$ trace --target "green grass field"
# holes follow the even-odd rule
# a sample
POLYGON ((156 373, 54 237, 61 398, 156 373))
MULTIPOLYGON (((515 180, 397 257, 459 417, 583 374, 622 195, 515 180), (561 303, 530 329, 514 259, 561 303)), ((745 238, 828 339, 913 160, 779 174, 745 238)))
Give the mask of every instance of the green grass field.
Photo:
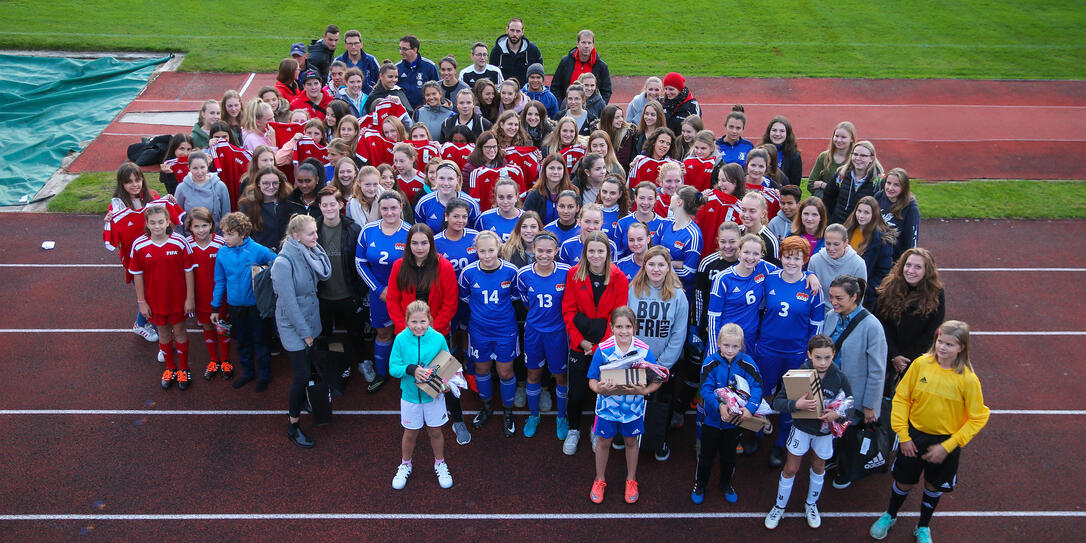
MULTIPOLYGON (((918 199, 923 218, 1064 219, 1086 219, 1086 181, 978 180, 974 181, 929 183, 913 179, 913 189, 918 199), (1063 207, 1052 206, 1051 202, 1067 202, 1063 207), (1046 193, 1046 198, 1036 198, 1037 193, 1046 193)), ((48 203, 48 211, 59 212, 103 214, 107 211, 115 181, 114 172, 92 172, 81 175, 48 203)), ((153 173, 148 175, 151 187, 161 194, 165 194, 165 187, 158 182, 158 176, 153 173)))
POLYGON ((435 60, 450 52, 466 64, 470 44, 477 40, 491 45, 512 15, 525 19, 527 36, 541 47, 548 73, 575 42, 575 33, 583 27, 595 30, 600 54, 617 75, 650 75, 676 70, 686 75, 764 77, 975 78, 1086 79, 1086 10, 1080 2, 1012 1, 908 2, 794 1, 774 0, 743 6, 703 0, 674 4, 626 0, 602 3, 593 11, 590 3, 547 0, 530 3, 495 1, 425 5, 406 2, 243 2, 239 1, 152 3, 128 0, 35 2, 10 0, 0 3, 0 47, 26 49, 182 51, 188 54, 181 69, 195 71, 273 71, 288 51, 290 43, 318 38, 327 22, 362 31, 365 49, 378 57, 398 60, 397 43, 401 35, 414 32, 423 42, 421 54, 435 60))

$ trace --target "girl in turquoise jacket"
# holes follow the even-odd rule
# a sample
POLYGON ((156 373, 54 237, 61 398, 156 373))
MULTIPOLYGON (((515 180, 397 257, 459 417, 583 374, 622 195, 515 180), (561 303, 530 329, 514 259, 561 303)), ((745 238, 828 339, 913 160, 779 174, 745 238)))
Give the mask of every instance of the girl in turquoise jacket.
POLYGON ((416 300, 406 307, 405 315, 407 327, 395 337, 390 356, 389 372, 392 377, 400 379, 401 395, 401 423, 405 429, 402 441, 402 459, 392 483, 395 490, 403 489, 412 471, 412 457, 419 432, 425 424, 434 454, 434 470, 441 488, 450 488, 453 482, 443 455, 444 440, 442 427, 448 420, 443 394, 433 399, 416 385, 428 380, 433 372, 432 361, 443 351, 450 351, 443 335, 433 329, 429 306, 421 300, 416 300))

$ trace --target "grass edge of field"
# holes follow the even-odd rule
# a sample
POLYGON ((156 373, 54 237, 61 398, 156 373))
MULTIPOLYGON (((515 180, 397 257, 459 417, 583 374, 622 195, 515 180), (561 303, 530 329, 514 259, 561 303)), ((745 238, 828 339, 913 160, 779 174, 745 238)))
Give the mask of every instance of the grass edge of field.
MULTIPOLYGON (((912 189, 919 202, 922 218, 929 219, 1086 219, 1086 180, 1052 180, 981 179, 964 181, 927 182, 913 179, 912 189), (1066 206, 1052 206, 1051 202, 1066 202, 1066 206)), ((113 172, 87 172, 80 175, 49 201, 46 211, 60 213, 79 213, 104 214, 108 207, 115 181, 113 172)), ((147 176, 150 187, 160 194, 165 194, 165 189, 153 172, 147 176)))

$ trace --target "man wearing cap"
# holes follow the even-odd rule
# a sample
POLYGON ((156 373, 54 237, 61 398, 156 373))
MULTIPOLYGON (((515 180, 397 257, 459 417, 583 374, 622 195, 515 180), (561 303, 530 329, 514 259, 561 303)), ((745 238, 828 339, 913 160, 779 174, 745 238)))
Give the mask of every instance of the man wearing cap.
POLYGON ((301 77, 307 69, 307 60, 308 54, 305 44, 301 42, 293 43, 290 50, 290 57, 298 62, 299 71, 298 72, 298 86, 301 87, 303 83, 301 77))
POLYGON ((375 56, 364 51, 360 31, 352 29, 347 31, 344 35, 344 41, 346 49, 345 53, 336 58, 346 64, 348 68, 358 68, 363 74, 363 92, 368 94, 377 82, 379 74, 379 65, 375 56))
POLYGON ((685 85, 685 78, 677 72, 670 72, 663 79, 663 95, 662 105, 665 111, 667 126, 676 134, 680 134, 683 120, 692 115, 701 115, 700 106, 690 90, 685 85))
POLYGON ((532 100, 536 100, 540 102, 545 106, 548 117, 555 119, 559 112, 559 107, 558 100, 544 83, 544 69, 542 64, 538 63, 534 63, 527 67, 526 74, 527 81, 522 88, 521 91, 532 100))
POLYGON ((399 45, 399 51, 403 60, 396 65, 399 73, 398 84, 408 98, 413 109, 420 107, 424 102, 422 88, 426 81, 436 81, 440 79, 437 67, 432 61, 419 55, 420 41, 416 36, 408 34, 401 38, 399 45))
POLYGON ((335 50, 340 37, 340 30, 338 26, 334 24, 330 24, 326 28, 322 39, 316 39, 311 42, 308 48, 308 68, 317 71, 323 81, 327 79, 329 67, 332 61, 335 57, 335 50))
POLYGON ((323 90, 324 81, 315 70, 310 69, 303 72, 301 77, 303 90, 290 104, 290 110, 300 109, 308 111, 310 118, 324 119, 326 115, 326 107, 335 98, 323 90))
POLYGON ((594 33, 590 30, 583 30, 578 33, 577 46, 570 50, 568 54, 561 59, 552 79, 551 84, 551 91, 560 102, 564 101, 566 88, 578 79, 582 73, 591 72, 597 77, 597 89, 604 101, 608 103, 612 93, 612 86, 608 67, 604 61, 600 59, 594 44, 594 33))
POLYGON ((489 62, 500 69, 506 78, 515 77, 521 84, 525 84, 528 76, 528 67, 535 63, 542 66, 543 62, 540 50, 524 36, 524 26, 521 18, 511 18, 507 24, 506 33, 496 39, 494 47, 490 51, 489 62))

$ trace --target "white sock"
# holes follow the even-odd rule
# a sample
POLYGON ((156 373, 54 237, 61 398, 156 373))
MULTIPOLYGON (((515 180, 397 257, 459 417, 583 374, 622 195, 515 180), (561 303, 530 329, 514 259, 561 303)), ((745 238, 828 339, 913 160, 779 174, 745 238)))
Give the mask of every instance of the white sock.
POLYGON ((776 506, 782 509, 785 509, 788 501, 789 501, 793 486, 794 478, 786 478, 782 472, 778 485, 778 489, 776 501, 776 506))
POLYGON ((820 496, 823 486, 825 473, 821 474, 817 474, 811 469, 809 473, 810 477, 808 494, 806 503, 811 504, 815 504, 820 496))

